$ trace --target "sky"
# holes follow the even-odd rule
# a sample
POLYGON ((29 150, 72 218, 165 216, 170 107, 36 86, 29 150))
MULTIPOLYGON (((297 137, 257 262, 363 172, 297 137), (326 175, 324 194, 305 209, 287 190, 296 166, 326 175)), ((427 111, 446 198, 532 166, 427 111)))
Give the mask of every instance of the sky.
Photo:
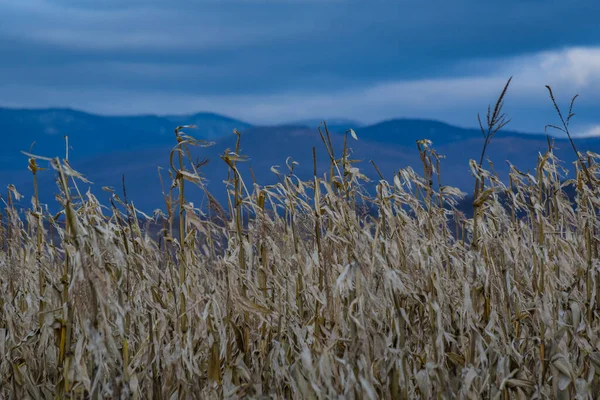
POLYGON ((559 122, 545 85, 550 85, 565 114, 572 96, 579 94, 571 127, 575 135, 600 135, 600 32, 597 28, 600 2, 593 0, 507 0, 500 2, 473 0, 435 1, 359 0, 0 0, 0 107, 68 107, 105 115, 158 114, 183 114, 204 111, 217 112, 255 124, 272 124, 307 119, 349 118, 365 123, 400 117, 435 119, 465 127, 477 127, 477 113, 486 114, 487 106, 495 101, 509 77, 514 76, 505 101, 505 111, 511 119, 510 129, 542 133, 546 124, 559 122))

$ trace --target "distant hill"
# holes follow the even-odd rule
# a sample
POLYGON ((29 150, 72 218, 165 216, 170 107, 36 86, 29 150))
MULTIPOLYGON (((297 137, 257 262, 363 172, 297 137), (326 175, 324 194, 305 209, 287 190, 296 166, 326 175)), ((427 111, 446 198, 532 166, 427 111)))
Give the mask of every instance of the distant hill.
MULTIPOLYGON (((426 138, 432 141, 436 147, 437 146, 460 142, 465 140, 478 139, 482 138, 482 134, 480 129, 456 127, 439 121, 432 120, 403 118, 387 120, 370 126, 361 127, 361 137, 366 140, 369 140, 381 143, 387 143, 395 145, 400 143, 414 145, 416 141, 426 138)), ((523 139, 538 139, 539 135, 534 134, 522 133, 509 130, 502 130, 502 137, 513 137, 523 139)))
POLYGON ((196 125, 198 129, 195 136, 199 138, 211 140, 218 139, 231 134, 234 128, 242 131, 250 127, 250 124, 231 118, 217 114, 204 112, 190 115, 164 116, 164 118, 170 122, 171 122, 171 126, 176 125, 196 125))
POLYGON ((0 132, 5 139, 0 150, 0 170, 13 169, 19 165, 26 165, 26 161, 20 152, 29 150, 33 142, 36 142, 33 152, 40 155, 65 157, 65 143, 63 136, 67 135, 72 149, 70 155, 74 160, 97 156, 116 151, 132 151, 175 144, 174 128, 179 125, 196 124, 198 128, 195 134, 198 138, 215 139, 232 133, 234 128, 242 130, 252 125, 212 113, 202 113, 186 116, 166 116, 162 117, 150 115, 134 116, 101 116, 70 109, 16 109, 0 108, 0 132))
MULTIPOLYGON (((345 119, 341 118, 336 118, 332 119, 326 119, 327 127, 330 132, 342 133, 350 129, 358 129, 366 125, 362 123, 354 120, 345 119)), ((295 121, 289 124, 293 125, 304 126, 310 129, 316 129, 320 126, 324 119, 308 119, 306 120, 295 121)))
MULTIPOLYGON (((9 143, 1 151, 5 159, 0 168, 0 193, 4 193, 7 184, 14 183, 23 194, 31 196, 31 174, 26 170, 27 158, 19 153, 31 141, 38 140, 34 153, 48 156, 65 154, 61 134, 68 133, 70 138, 72 165, 94 183, 93 190, 103 202, 108 196, 100 187, 109 185, 120 191, 122 175, 125 175, 129 198, 145 211, 164 207, 157 167, 168 167, 169 152, 175 143, 173 129, 180 124, 196 124, 200 129, 187 131, 194 136, 214 140, 214 147, 193 149, 194 156, 208 159, 209 163, 202 168, 209 190, 220 201, 225 203, 227 198, 223 180, 227 178, 227 167, 219 156, 227 149, 234 149, 236 140, 233 129, 242 131, 242 153, 250 157, 249 161, 240 165, 247 187, 252 190, 250 167, 258 183, 271 184, 278 180, 270 168, 277 164, 282 175, 287 173, 286 159, 289 155, 297 162, 296 173, 303 179, 309 179, 313 173, 312 147, 317 149, 318 174, 328 173, 329 161, 316 126, 310 127, 300 122, 276 126, 255 126, 230 118, 208 113, 195 114, 190 116, 161 116, 103 117, 71 110, 14 110, 0 109, 0 130, 9 143)), ((353 159, 364 160, 358 166, 364 174, 375 181, 379 178, 369 160, 374 160, 386 179, 391 180, 397 170, 410 166, 420 173, 423 169, 415 141, 426 138, 432 140, 435 150, 446 157, 442 160, 441 183, 459 187, 469 193, 473 188, 473 179, 470 174, 469 159, 479 159, 483 141, 481 133, 478 129, 464 129, 436 121, 416 119, 395 119, 368 126, 354 128, 359 140, 349 139, 349 145, 353 150, 353 159)), ((534 169, 538 154, 548 149, 545 135, 528 134, 504 130, 499 132, 490 145, 487 155, 494 163, 494 169, 505 179, 509 170, 507 160, 525 171, 534 169)), ((51 171, 44 171, 40 176, 41 195, 44 202, 53 203, 52 195, 56 190, 51 171)), ((574 157, 567 139, 556 139, 557 154, 572 172, 574 157)), ((580 151, 590 150, 600 154, 600 138, 576 139, 580 151)), ((339 130, 331 130, 337 158, 341 155, 345 128, 341 124, 339 130)), ((187 199, 199 205, 204 199, 198 190, 188 189, 187 199)), ((166 186, 170 184, 167 174, 163 171, 166 186)))

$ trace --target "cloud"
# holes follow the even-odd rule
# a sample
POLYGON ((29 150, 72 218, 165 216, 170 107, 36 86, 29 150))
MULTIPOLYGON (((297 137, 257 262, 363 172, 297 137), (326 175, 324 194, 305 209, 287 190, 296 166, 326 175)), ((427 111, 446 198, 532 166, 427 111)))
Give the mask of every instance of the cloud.
MULTIPOLYGON (((0 1, 0 13, 12 15, 0 27, 0 34, 64 49, 107 52, 124 50, 180 52, 200 51, 210 49, 238 48, 252 44, 279 41, 282 37, 323 34, 327 30, 326 26, 310 23, 306 12, 301 12, 296 15, 297 20, 292 22, 283 18, 274 18, 277 14, 276 6, 272 11, 273 15, 269 15, 267 8, 254 8, 249 15, 228 10, 216 1, 202 1, 198 3, 180 2, 180 8, 175 3, 155 2, 125 4, 125 7, 95 8, 86 8, 74 2, 53 2, 37 0, 22 0, 18 2, 0 1), (282 32, 281 36, 273 35, 273 32, 282 32), (198 10, 198 4, 205 5, 198 10)), ((247 8, 249 4, 240 4, 239 8, 247 8)))
POLYGON ((513 67, 520 68, 519 73, 522 77, 535 82, 542 80, 550 80, 562 85, 567 85, 575 90, 584 89, 594 86, 600 85, 600 47, 574 47, 565 49, 558 51, 546 51, 535 55, 518 58, 510 63, 508 67, 513 67))
MULTIPOLYGON (((12 97, 13 105, 28 104, 41 107, 54 105, 57 98, 64 99, 61 105, 109 114, 156 113, 187 113, 203 110, 220 112, 256 123, 267 123, 317 117, 348 117, 370 122, 398 116, 436 118, 464 126, 476 126, 476 112, 486 113, 487 105, 495 101, 509 76, 514 76, 505 101, 505 109, 513 121, 512 128, 541 131, 547 123, 556 123, 556 116, 545 85, 552 85, 560 105, 566 107, 572 95, 579 91, 581 98, 574 110, 590 108, 599 102, 600 78, 600 48, 570 48, 552 52, 543 52, 499 60, 481 62, 481 75, 399 81, 392 80, 331 91, 298 92, 292 89, 270 94, 246 94, 208 95, 149 90, 133 92, 117 88, 102 88, 98 87, 71 89, 18 85, 0 88, 0 94, 20 92, 17 97, 12 97)), ((108 74, 123 75, 132 79, 138 74, 150 79, 159 79, 169 71, 184 74, 192 72, 186 68, 165 64, 137 71, 134 65, 117 63, 110 66, 108 74)), ((583 123, 588 123, 592 115, 584 115, 583 123)), ((469 68, 474 67, 479 61, 469 62, 469 68)))
POLYGON ((600 123, 599 125, 595 125, 587 126, 589 127, 583 129, 579 132, 572 136, 582 137, 580 138, 599 137, 600 135, 600 123))
POLYGON ((345 0, 207 0, 145 1, 0 0, 0 15, 7 16, 0 26, 0 93, 1 105, 26 107, 67 106, 107 114, 155 113, 184 113, 206 110, 220 112, 261 124, 306 118, 347 117, 371 122, 398 116, 436 118, 464 126, 475 126, 477 111, 484 113, 488 104, 494 102, 509 76, 515 76, 505 102, 514 129, 538 131, 557 120, 544 85, 552 85, 560 105, 566 107, 572 95, 579 93, 576 122, 582 130, 594 123, 592 110, 600 104, 600 31, 594 29, 600 6, 598 2, 520 1, 513 0, 496 4, 466 0, 429 2, 426 7, 417 2, 345 0))

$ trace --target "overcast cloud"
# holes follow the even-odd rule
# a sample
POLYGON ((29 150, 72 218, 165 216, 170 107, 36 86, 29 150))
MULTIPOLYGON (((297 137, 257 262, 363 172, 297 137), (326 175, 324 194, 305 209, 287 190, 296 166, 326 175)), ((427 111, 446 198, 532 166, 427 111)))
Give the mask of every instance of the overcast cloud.
POLYGON ((474 0, 436 1, 360 0, 214 0, 164 1, 0 0, 0 106, 23 107, 70 107, 103 114, 219 112, 254 123, 273 123, 308 118, 349 117, 369 123, 393 117, 431 117, 462 126, 475 126, 477 112, 484 112, 510 76, 515 76, 505 103, 513 129, 540 132, 546 123, 557 122, 544 85, 551 85, 564 108, 574 94, 580 93, 573 125, 579 134, 600 134, 600 119, 596 117, 600 99, 600 32, 597 17, 600 13, 600 3, 593 1, 523 1, 485 2, 474 0))

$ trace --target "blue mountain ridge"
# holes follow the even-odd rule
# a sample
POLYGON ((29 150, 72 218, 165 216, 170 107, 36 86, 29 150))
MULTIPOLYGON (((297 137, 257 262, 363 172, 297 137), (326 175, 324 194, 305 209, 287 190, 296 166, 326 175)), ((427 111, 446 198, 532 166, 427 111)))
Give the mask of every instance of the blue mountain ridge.
MULTIPOLYGON (((12 183, 25 197, 22 202, 27 207, 33 192, 31 174, 27 169, 27 158, 21 151, 28 151, 32 142, 36 142, 32 152, 41 156, 65 158, 64 134, 69 136, 70 151, 69 156, 72 167, 94 183, 90 189, 105 205, 110 195, 102 190, 103 186, 113 187, 120 194, 124 174, 128 197, 145 213, 164 206, 158 167, 167 189, 171 182, 166 171, 169 164, 169 153, 176 143, 174 130, 177 125, 197 125, 198 129, 186 129, 187 133, 197 138, 214 141, 213 147, 192 149, 193 156, 209 161, 201 170, 210 193, 221 203, 227 203, 227 193, 223 182, 228 176, 227 166, 220 157, 226 149, 234 150, 237 138, 233 133, 234 128, 242 132, 241 153, 250 158, 239 166, 247 187, 252 190, 252 176, 261 185, 278 182, 270 167, 277 165, 282 174, 287 173, 286 160, 289 156, 298 163, 295 172, 301 179, 309 179, 313 173, 313 147, 317 150, 318 172, 321 176, 329 171, 329 159, 314 121, 272 126, 254 126, 245 122, 211 113, 201 113, 185 116, 100 116, 70 109, 19 110, 0 108, 0 134, 4 135, 6 145, 1 148, 0 189, 12 183)), ((473 187, 473 179, 470 174, 469 159, 479 159, 484 140, 479 129, 466 129, 431 120, 403 118, 387 120, 367 127, 351 120, 332 124, 332 141, 338 158, 341 154, 346 129, 355 129, 358 141, 348 136, 348 144, 352 149, 352 158, 363 161, 356 166, 373 181, 380 179, 370 161, 374 161, 386 179, 390 180, 400 168, 411 167, 420 173, 423 169, 415 141, 429 138, 438 153, 445 156, 441 165, 442 184, 456 186, 468 193, 473 187)), ((534 169, 538 155, 548 148, 546 135, 521 133, 502 129, 492 141, 487 154, 500 176, 506 179, 509 168, 507 160, 524 171, 534 169)), ((52 205, 57 191, 53 170, 39 172, 41 201, 52 205)), ((574 156, 568 140, 558 137, 555 141, 557 154, 572 172, 574 156)), ((576 139, 578 150, 600 152, 600 138, 576 139)), ((198 206, 207 200, 199 189, 186 189, 186 199, 198 206)), ((79 183, 80 190, 87 191, 87 185, 79 183)), ((39 161, 40 166, 46 166, 44 161, 39 161)))

